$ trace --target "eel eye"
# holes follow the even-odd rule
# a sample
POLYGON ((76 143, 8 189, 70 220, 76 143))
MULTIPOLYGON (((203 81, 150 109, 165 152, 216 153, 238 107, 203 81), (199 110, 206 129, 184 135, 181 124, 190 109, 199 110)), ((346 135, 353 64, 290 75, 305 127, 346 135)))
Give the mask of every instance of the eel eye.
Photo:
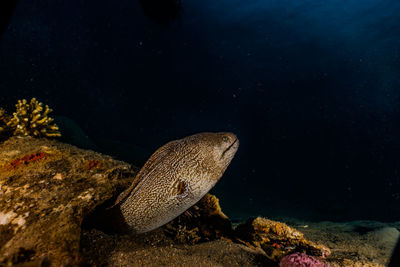
POLYGON ((228 140, 229 140, 227 136, 223 136, 222 139, 224 142, 228 142, 228 140))
POLYGON ((182 181, 180 181, 177 187, 178 195, 180 195, 184 194, 187 190, 187 186, 186 182, 182 181))

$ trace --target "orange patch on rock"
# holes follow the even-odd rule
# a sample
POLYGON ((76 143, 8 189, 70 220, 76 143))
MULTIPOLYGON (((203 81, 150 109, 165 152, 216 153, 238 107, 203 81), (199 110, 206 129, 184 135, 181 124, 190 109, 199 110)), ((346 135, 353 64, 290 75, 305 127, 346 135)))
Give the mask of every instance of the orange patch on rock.
POLYGON ((28 165, 29 163, 37 161, 43 159, 47 157, 47 154, 43 152, 38 152, 30 154, 24 156, 20 158, 17 158, 13 160, 5 166, 9 169, 15 169, 21 166, 22 165, 28 165))
POLYGON ((89 170, 91 170, 97 168, 101 165, 100 161, 96 160, 87 160, 84 166, 84 169, 89 170))

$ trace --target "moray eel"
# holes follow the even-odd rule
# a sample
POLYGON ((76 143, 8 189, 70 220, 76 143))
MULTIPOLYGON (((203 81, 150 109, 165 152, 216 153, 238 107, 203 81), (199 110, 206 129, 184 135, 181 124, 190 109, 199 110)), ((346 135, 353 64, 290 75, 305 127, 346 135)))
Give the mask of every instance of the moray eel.
POLYGON ((153 230, 169 222, 181 214, 201 199, 217 182, 221 178, 237 151, 239 144, 237 137, 232 133, 199 133, 185 138, 169 142, 160 148, 148 159, 135 178, 131 186, 120 195, 114 205, 119 209, 124 221, 128 226, 130 230, 138 234, 153 230))

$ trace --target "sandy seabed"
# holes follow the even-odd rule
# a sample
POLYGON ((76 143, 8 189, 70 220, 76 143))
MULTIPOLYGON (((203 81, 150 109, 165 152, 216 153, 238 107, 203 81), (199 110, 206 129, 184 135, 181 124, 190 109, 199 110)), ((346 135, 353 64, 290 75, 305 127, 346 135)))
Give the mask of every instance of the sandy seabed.
MULTIPOLYGON (((252 249, 225 239, 192 245, 178 244, 163 237, 164 233, 159 230, 138 236, 126 235, 111 235, 95 229, 83 231, 81 245, 81 250, 85 260, 88 264, 98 266, 279 266, 270 261, 263 254, 262 250, 252 249)), ((294 219, 281 219, 279 220, 302 231, 307 239, 328 246, 333 254, 328 258, 331 266, 385 266, 390 256, 392 250, 399 235, 400 223, 384 223, 369 221, 357 221, 344 223, 328 222, 307 222, 294 219)))

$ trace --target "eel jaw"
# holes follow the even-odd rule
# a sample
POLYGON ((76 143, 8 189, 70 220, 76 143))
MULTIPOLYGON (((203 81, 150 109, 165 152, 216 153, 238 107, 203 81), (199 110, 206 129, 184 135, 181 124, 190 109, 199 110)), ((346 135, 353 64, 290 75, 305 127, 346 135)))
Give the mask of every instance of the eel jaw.
POLYGON ((236 139, 229 145, 230 146, 226 148, 221 155, 220 159, 221 159, 225 156, 226 152, 227 152, 233 148, 233 147, 236 148, 237 149, 239 142, 238 138, 234 138, 236 139), (237 142, 237 145, 234 147, 234 146, 237 142))

